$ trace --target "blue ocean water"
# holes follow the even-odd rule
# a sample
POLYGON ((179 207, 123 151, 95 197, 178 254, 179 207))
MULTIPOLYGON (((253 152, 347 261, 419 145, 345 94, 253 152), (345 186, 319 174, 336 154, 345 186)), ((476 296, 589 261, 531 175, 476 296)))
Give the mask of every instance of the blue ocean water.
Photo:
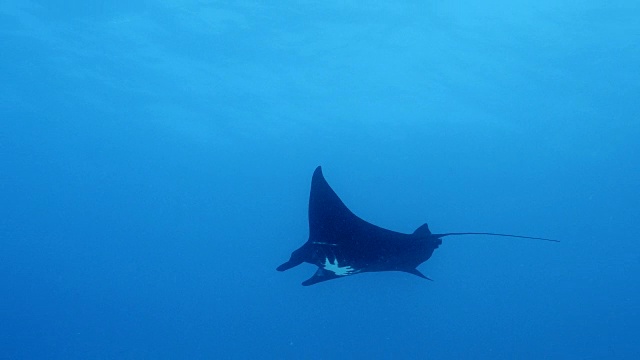
POLYGON ((640 191, 640 4, 636 1, 281 1, 277 2, 177 0, 88 2, 75 0, 1 0, 0 9, 0 359, 615 359, 640 359, 640 191), (307 205, 311 173, 320 164, 328 181, 354 213, 380 226, 408 233, 427 221, 434 232, 489 231, 562 239, 560 244, 511 239, 479 237, 449 238, 420 269, 435 282, 402 273, 363 274, 307 287, 300 286, 316 269, 306 264, 280 274, 274 269, 308 238, 307 205))

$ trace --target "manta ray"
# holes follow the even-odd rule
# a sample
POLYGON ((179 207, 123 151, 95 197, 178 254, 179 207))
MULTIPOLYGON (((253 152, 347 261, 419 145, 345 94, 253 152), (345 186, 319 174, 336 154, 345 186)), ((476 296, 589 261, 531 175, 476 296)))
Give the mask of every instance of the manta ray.
POLYGON ((436 249, 442 244, 442 238, 447 236, 470 235, 486 235, 530 239, 557 242, 559 240, 508 234, 477 232, 461 232, 433 234, 426 223, 420 226, 411 234, 397 232, 379 227, 360 218, 348 209, 324 178, 321 167, 319 166, 313 172, 308 210, 309 230, 309 240, 292 253, 290 259, 278 267, 277 271, 285 271, 306 262, 318 266, 317 270, 313 276, 302 283, 303 287, 326 281, 367 272, 399 271, 409 273, 425 279, 432 280, 417 270, 418 266, 428 260, 436 249))

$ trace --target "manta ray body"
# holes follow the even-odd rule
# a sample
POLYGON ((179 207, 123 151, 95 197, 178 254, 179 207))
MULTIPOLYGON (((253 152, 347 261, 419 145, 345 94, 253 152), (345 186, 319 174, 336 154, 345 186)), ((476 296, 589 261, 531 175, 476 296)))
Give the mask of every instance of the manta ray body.
POLYGON ((430 280, 416 268, 431 257, 433 253, 442 243, 442 237, 456 235, 489 235, 551 241, 558 240, 507 234, 469 232, 433 234, 426 223, 420 226, 411 234, 397 232, 379 227, 362 219, 349 210, 325 180, 320 165, 313 172, 309 202, 309 240, 292 253, 290 259, 278 267, 277 271, 284 271, 306 262, 318 266, 317 270, 313 276, 301 284, 307 286, 321 282, 366 272, 401 271, 430 280))

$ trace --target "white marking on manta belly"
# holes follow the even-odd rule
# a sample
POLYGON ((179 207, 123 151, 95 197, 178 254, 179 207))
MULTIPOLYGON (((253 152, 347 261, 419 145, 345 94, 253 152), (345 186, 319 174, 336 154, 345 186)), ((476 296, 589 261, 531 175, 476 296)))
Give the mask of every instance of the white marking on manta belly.
POLYGON ((331 262, 327 257, 322 265, 323 266, 325 270, 333 272, 335 275, 342 276, 350 275, 358 272, 360 271, 355 269, 350 266, 345 266, 341 267, 339 264, 337 259, 335 259, 335 264, 331 262))

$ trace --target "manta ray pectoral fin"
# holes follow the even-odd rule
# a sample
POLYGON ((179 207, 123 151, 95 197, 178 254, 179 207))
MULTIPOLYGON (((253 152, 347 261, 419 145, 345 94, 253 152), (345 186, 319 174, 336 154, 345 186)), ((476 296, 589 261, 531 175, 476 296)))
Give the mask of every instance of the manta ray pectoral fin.
POLYGON ((428 280, 432 281, 434 280, 430 278, 421 273, 420 271, 414 268, 413 269, 409 269, 403 270, 402 271, 412 274, 413 274, 420 277, 428 280))
POLYGON ((334 272, 328 271, 322 268, 318 268, 318 269, 314 275, 310 278, 302 283, 303 286, 309 286, 317 283, 334 279, 338 278, 343 276, 336 275, 334 272))

